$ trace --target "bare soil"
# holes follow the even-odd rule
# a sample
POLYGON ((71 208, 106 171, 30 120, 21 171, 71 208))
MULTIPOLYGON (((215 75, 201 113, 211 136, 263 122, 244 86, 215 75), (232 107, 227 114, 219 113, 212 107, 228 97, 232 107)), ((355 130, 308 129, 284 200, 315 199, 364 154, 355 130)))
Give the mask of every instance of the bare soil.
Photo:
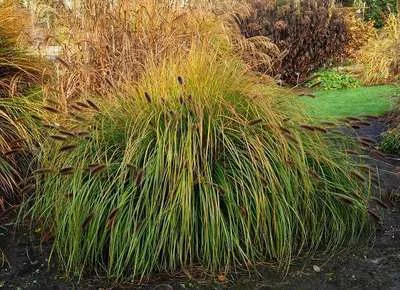
MULTIPOLYGON (((349 249, 332 257, 322 256, 295 261, 286 276, 281 275, 270 266, 265 265, 258 267, 258 274, 244 272, 236 273, 230 277, 223 277, 212 278, 203 276, 190 279, 184 274, 172 276, 162 275, 154 275, 147 284, 141 285, 135 284, 114 286, 95 276, 83 278, 79 282, 75 280, 69 281, 58 272, 56 264, 47 262, 51 251, 51 244, 40 244, 36 236, 25 229, 16 229, 12 221, 0 227, 0 246, 6 258, 4 265, 0 269, 0 288, 7 289, 178 289, 221 289, 225 288, 234 289, 400 289, 400 196, 400 157, 392 156, 380 157, 370 150, 366 162, 377 170, 382 188, 375 193, 391 206, 387 209, 379 209, 384 215, 382 224, 378 226, 375 241, 367 246, 361 246, 357 249, 349 249)), ((354 131, 345 130, 347 134, 357 137, 368 137, 378 141, 381 133, 387 129, 383 120, 377 120, 366 126, 354 131)))

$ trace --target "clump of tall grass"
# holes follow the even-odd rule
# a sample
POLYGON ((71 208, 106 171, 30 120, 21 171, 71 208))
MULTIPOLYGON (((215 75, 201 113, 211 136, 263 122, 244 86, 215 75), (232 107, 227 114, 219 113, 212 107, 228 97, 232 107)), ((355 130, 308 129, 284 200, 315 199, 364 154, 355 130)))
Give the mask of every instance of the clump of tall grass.
POLYGON ((39 134, 34 127, 35 120, 29 115, 37 109, 32 105, 32 111, 28 110, 29 104, 28 100, 24 99, 22 96, 32 90, 32 88, 40 83, 44 75, 45 66, 40 60, 28 54, 22 47, 19 40, 21 35, 26 29, 28 20, 27 13, 14 1, 3 1, 0 5, 0 207, 3 209, 8 204, 19 200, 22 196, 18 193, 24 193, 27 189, 20 183, 25 167, 23 161, 27 158, 26 148, 33 143, 31 138, 39 134))
MULTIPOLYGON (((359 174, 349 158, 326 140, 327 129, 306 125, 291 97, 274 93, 275 88, 266 88, 255 78, 245 72, 243 63, 232 55, 222 58, 215 52, 205 49, 192 49, 190 53, 149 66, 139 82, 126 87, 115 99, 83 100, 74 104, 74 115, 60 127, 55 125, 37 157, 42 167, 36 171, 36 193, 26 204, 24 213, 35 223, 39 222, 44 232, 54 238, 54 250, 67 273, 81 274, 86 270, 95 270, 114 280, 143 277, 157 271, 173 271, 199 265, 210 271, 227 271, 240 265, 250 267, 258 262, 275 260, 286 267, 296 255, 317 250, 334 250, 357 241, 369 233, 370 226, 367 220, 367 201, 369 190, 365 183, 365 177, 359 174)), ((61 114, 54 109, 53 115, 61 114)))
POLYGON ((222 51, 233 49, 242 56, 250 66, 259 66, 270 67, 275 58, 279 53, 278 48, 263 37, 255 37, 249 40, 242 37, 234 20, 235 14, 248 12, 245 5, 229 5, 226 0, 215 3, 201 1, 185 6, 179 1, 150 0, 140 1, 117 0, 112 4, 108 1, 89 0, 80 2, 76 9, 72 9, 57 5, 53 24, 56 42, 62 47, 61 55, 58 59, 60 63, 60 71, 57 90, 61 91, 67 100, 81 95, 86 92, 103 94, 112 91, 122 83, 137 81, 145 71, 149 60, 160 62, 164 59, 175 54, 189 51, 193 44, 201 42, 208 42, 211 48, 222 51))
POLYGON ((400 16, 390 15, 387 20, 385 25, 374 38, 367 42, 365 46, 361 49, 357 58, 359 64, 363 65, 363 69, 360 75, 361 80, 366 84, 372 84, 389 83, 398 80, 400 73, 400 16))

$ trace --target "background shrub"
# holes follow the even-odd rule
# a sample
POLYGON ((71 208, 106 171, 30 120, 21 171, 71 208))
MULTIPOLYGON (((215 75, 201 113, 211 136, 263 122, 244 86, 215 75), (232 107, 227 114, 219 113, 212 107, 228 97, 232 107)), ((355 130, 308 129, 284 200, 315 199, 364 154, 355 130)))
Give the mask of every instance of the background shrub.
POLYGON ((309 77, 312 72, 326 64, 330 63, 341 56, 345 52, 345 48, 350 38, 345 19, 340 11, 331 6, 331 1, 316 1, 312 0, 298 1, 286 1, 282 3, 280 1, 254 0, 250 2, 252 6, 250 16, 240 19, 240 24, 243 35, 247 37, 258 36, 263 35, 268 37, 284 52, 284 56, 279 64, 275 68, 275 72, 286 82, 294 84, 305 81, 309 77))
POLYGON ((7 0, 0 3, 0 86, 0 97, 8 97, 14 95, 22 95, 27 89, 41 81, 44 73, 44 64, 37 58, 30 55, 22 48, 20 40, 28 25, 29 15, 14 1, 7 0))
POLYGON ((329 90, 349 88, 355 88, 360 86, 360 81, 350 74, 344 72, 340 72, 336 70, 324 70, 326 71, 321 71, 314 74, 312 78, 307 83, 307 87, 317 87, 325 90, 329 90))
POLYGON ((366 11, 365 16, 367 20, 372 20, 377 28, 381 28, 385 25, 386 19, 390 13, 397 13, 397 8, 398 10, 397 4, 397 0, 365 0, 366 7, 367 7, 366 11))
POLYGON ((376 37, 377 32, 372 21, 364 21, 363 16, 358 15, 354 12, 354 8, 345 8, 342 10, 346 25, 348 31, 349 39, 345 47, 345 51, 342 57, 344 61, 348 61, 348 58, 352 59, 356 58, 358 51, 359 53, 360 48, 364 46, 367 42, 376 37))

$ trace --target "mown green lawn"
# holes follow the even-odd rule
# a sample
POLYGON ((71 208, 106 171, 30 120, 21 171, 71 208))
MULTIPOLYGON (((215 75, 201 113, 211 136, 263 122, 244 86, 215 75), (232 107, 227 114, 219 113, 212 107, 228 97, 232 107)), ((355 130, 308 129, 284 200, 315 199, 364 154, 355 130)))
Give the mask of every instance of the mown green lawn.
POLYGON ((381 85, 383 86, 364 87, 349 89, 326 91, 317 91, 312 93, 316 98, 305 97, 301 97, 301 101, 305 106, 306 111, 313 117, 320 120, 334 120, 350 116, 375 115, 381 115, 390 110, 394 103, 396 98, 400 97, 400 86, 388 85, 381 85))

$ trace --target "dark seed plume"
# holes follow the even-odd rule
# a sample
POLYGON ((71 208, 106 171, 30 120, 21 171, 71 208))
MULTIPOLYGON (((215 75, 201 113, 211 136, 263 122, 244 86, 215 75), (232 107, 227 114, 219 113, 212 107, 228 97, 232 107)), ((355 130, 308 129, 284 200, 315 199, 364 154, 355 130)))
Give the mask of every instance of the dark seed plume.
POLYGON ((82 225, 82 229, 85 229, 91 221, 93 219, 94 215, 92 212, 84 221, 82 225))
POLYGON ((32 172, 33 175, 38 175, 47 173, 52 172, 52 170, 48 168, 41 168, 39 169, 38 169, 32 172))
POLYGON ((100 111, 99 107, 92 101, 88 99, 86 101, 91 108, 97 111, 100 111))
POLYGON ((146 99, 148 103, 151 103, 152 101, 152 99, 149 93, 147 92, 144 93, 146 99))
POLYGON ((73 173, 74 169, 73 167, 65 167, 61 169, 60 169, 59 173, 62 175, 68 175, 73 173))
POLYGON ((261 119, 254 119, 256 120, 249 121, 248 124, 250 126, 254 126, 263 122, 263 120, 261 119))
POLYGON ((63 146, 60 148, 60 152, 64 152, 72 150, 76 148, 78 146, 74 144, 70 144, 72 145, 67 145, 63 146))
POLYGON ((183 77, 179 76, 177 78, 178 83, 182 86, 184 85, 184 81, 183 77))
POLYGON ((375 197, 372 197, 371 200, 376 202, 377 203, 382 207, 388 209, 389 207, 389 205, 382 201, 382 200, 375 197))
POLYGON ((106 168, 106 165, 102 164, 92 164, 88 166, 89 171, 93 174, 98 173, 106 168))
POLYGON ((63 141, 67 140, 67 137, 62 135, 50 135, 50 139, 51 138, 57 141, 63 141))
POLYGON ((50 112, 53 113, 57 114, 61 112, 55 108, 54 108, 50 106, 43 106, 42 108, 45 110, 50 112))

